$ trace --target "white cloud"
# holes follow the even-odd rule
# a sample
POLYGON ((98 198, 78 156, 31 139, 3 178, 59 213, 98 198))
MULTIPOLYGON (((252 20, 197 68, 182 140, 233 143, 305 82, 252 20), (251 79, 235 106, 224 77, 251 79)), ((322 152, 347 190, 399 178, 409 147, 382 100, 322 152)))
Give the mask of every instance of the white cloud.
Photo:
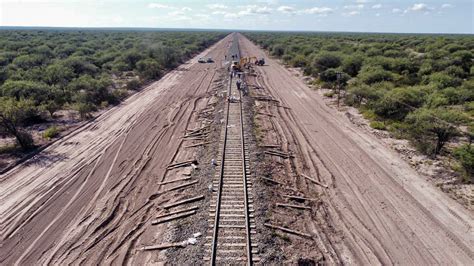
POLYGON ((411 7, 408 8, 408 10, 413 11, 426 11, 428 10, 428 6, 426 4, 422 3, 417 3, 415 4, 411 7))
POLYGON ((382 5, 380 4, 376 4, 372 6, 372 9, 378 9, 382 8, 382 5))
POLYGON ((248 5, 247 6, 243 6, 244 9, 238 12, 238 15, 242 16, 260 14, 271 14, 272 9, 266 6, 248 5))
POLYGON ((305 9, 300 12, 306 14, 311 14, 326 15, 333 12, 333 9, 328 7, 312 7, 314 8, 305 9))
POLYGON ((170 6, 162 4, 156 3, 150 3, 148 6, 148 8, 152 8, 165 9, 170 8, 170 6))
POLYGON ((167 14, 170 16, 181 16, 185 14, 183 11, 174 11, 167 14))
POLYGON ((224 15, 228 13, 224 11, 223 11, 213 11, 212 14, 215 15, 224 15))
POLYGON ((343 13, 344 16, 352 16, 359 15, 360 13, 360 11, 355 10, 347 13, 343 13))
POLYGON ((368 0, 357 0, 354 2, 359 3, 367 3, 370 1, 368 0))
POLYGON ((403 11, 401 9, 397 8, 393 8, 392 11, 392 13, 400 13, 403 11))
POLYGON ((380 13, 376 13, 375 16, 380 17, 380 13))
POLYGON ((356 9, 360 10, 364 8, 364 5, 362 4, 358 4, 360 5, 346 5, 342 8, 347 9, 356 9))
POLYGON ((442 4, 441 8, 450 8, 455 7, 453 5, 445 3, 446 4, 442 4))
POLYGON ((237 18, 240 16, 238 14, 234 13, 227 13, 223 16, 226 18, 237 18))
POLYGON ((277 0, 257 0, 257 2, 262 3, 268 4, 270 5, 274 5, 278 4, 279 1, 277 0))
POLYGON ((288 6, 281 6, 277 8, 278 11, 283 13, 290 14, 294 13, 295 12, 295 8, 288 6))
POLYGON ((186 7, 184 7, 180 10, 185 11, 192 11, 192 8, 186 7))
POLYGON ((206 6, 210 9, 227 9, 228 7, 228 6, 221 4, 211 4, 206 6))
POLYGON ((196 17, 203 20, 210 20, 211 18, 211 16, 207 14, 196 14, 195 17, 196 17))

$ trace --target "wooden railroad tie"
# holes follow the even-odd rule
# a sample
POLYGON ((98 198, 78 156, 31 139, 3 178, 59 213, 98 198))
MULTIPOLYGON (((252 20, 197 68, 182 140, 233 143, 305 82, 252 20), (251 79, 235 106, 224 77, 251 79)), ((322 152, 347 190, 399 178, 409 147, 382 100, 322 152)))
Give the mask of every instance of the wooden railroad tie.
POLYGON ((317 201, 318 199, 313 198, 309 198, 297 196, 291 195, 282 195, 283 197, 295 200, 306 201, 317 201))
POLYGON ((185 212, 194 211, 192 210, 196 210, 200 207, 196 206, 191 206, 193 207, 178 210, 171 212, 165 213, 157 216, 154 218, 161 218, 170 216, 178 214, 185 212))
POLYGON ((282 146, 280 145, 276 145, 278 144, 272 145, 274 144, 270 145, 271 144, 267 145, 262 145, 259 147, 268 148, 279 148, 282 146))
POLYGON ((263 180, 271 182, 277 184, 284 186, 285 186, 287 185, 283 183, 270 178, 262 177, 260 178, 263 179, 263 180))
POLYGON ((157 245, 148 246, 144 246, 144 247, 138 249, 138 250, 145 251, 156 250, 160 250, 175 247, 184 247, 186 246, 185 242, 178 242, 176 243, 165 243, 157 245))
POLYGON ((294 158, 294 156, 290 154, 292 153, 286 153, 278 150, 272 149, 270 150, 268 150, 264 151, 264 154, 272 155, 281 157, 285 159, 292 158, 294 158))
POLYGON ((260 101, 266 101, 275 102, 279 103, 280 101, 273 98, 269 96, 254 96, 253 98, 260 101))
POLYGON ((311 208, 307 206, 297 205, 281 203, 276 203, 276 206, 281 207, 286 207, 299 209, 306 210, 304 209, 311 210, 311 208))
POLYGON ((300 175, 316 184, 325 188, 329 188, 329 186, 327 186, 327 185, 320 182, 304 174, 300 174, 300 175))
POLYGON ((174 207, 184 204, 196 201, 203 199, 204 199, 204 195, 200 195, 198 196, 186 199, 181 200, 176 202, 171 203, 163 206, 164 209, 168 209, 174 207))
POLYGON ((198 164, 197 161, 198 160, 189 160, 187 161, 186 161, 170 164, 167 166, 167 170, 169 170, 177 168, 184 167, 188 166, 192 164, 198 164))
POLYGON ((183 178, 176 179, 174 180, 166 181, 158 183, 159 185, 163 185, 171 183, 173 183, 181 181, 185 181, 191 179, 191 177, 185 177, 183 178))
POLYGON ((169 217, 169 216, 164 218, 155 220, 150 223, 153 225, 155 225, 171 221, 178 219, 187 217, 195 214, 196 212, 196 210, 192 210, 192 211, 185 212, 178 215, 176 215, 169 217))
POLYGON ((196 180, 183 184, 172 187, 160 193, 164 193, 169 192, 175 190, 176 190, 189 186, 193 185, 199 182, 197 181, 199 180, 196 180))
POLYGON ((261 112, 257 112, 257 114, 263 115, 271 117, 275 117, 275 115, 267 113, 261 112))
POLYGON ((203 142, 191 145, 184 146, 183 148, 188 148, 200 146, 205 145, 212 143, 213 142, 209 141, 207 142, 203 142))
POLYGON ((268 227, 273 229, 277 229, 288 233, 297 235, 305 237, 311 238, 312 236, 308 234, 295 230, 294 230, 287 228, 271 224, 267 223, 263 224, 268 227))

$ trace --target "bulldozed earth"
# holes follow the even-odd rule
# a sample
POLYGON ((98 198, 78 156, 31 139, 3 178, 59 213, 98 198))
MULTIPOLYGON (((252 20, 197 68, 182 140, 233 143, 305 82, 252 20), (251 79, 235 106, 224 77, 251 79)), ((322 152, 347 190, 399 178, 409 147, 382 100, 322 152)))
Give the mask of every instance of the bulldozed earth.
POLYGON ((218 172, 221 136, 224 129, 230 80, 226 58, 237 41, 241 56, 265 57, 266 65, 254 67, 244 78, 250 90, 250 95, 240 97, 250 181, 253 189, 249 190, 254 223, 250 249, 257 263, 270 264, 474 264, 474 214, 425 180, 394 152, 373 136, 361 130, 326 106, 320 96, 276 61, 266 57, 265 52, 241 35, 234 33, 111 110, 52 145, 31 159, 0 176, 0 265, 21 264, 204 264, 209 251, 213 218, 213 178, 218 172), (198 58, 213 57, 214 63, 198 63, 198 58))

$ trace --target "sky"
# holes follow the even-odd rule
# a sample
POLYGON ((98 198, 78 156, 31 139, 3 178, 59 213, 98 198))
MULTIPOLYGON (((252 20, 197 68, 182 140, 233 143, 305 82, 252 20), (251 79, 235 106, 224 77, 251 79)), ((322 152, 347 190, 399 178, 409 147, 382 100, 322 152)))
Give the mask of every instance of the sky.
POLYGON ((252 30, 317 31, 387 32, 430 33, 465 33, 474 34, 474 0, 401 0, 397 1, 379 0, 254 0, 225 1, 207 0, 202 1, 190 0, 95 0, 0 0, 0 26, 43 26, 66 27, 129 27, 219 29, 252 30))

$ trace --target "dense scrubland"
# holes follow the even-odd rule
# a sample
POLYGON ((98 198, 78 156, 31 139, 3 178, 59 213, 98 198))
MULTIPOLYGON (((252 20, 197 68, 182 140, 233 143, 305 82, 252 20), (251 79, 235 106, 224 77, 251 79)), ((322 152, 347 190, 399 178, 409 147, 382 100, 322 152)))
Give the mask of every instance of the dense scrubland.
POLYGON ((246 33, 247 37, 269 51, 271 55, 281 58, 288 65, 302 68, 305 74, 314 77, 315 86, 331 89, 327 96, 341 98, 346 104, 358 107, 373 128, 390 131, 394 137, 409 139, 419 151, 433 157, 441 155, 456 159, 458 163, 454 168, 463 174, 465 181, 472 182, 474 178, 474 148, 471 144, 474 137, 474 65, 474 35, 430 35, 384 34, 318 33, 246 33))
MULTIPOLYGON (((83 119, 88 118, 92 112, 104 107, 117 104, 133 91, 139 89, 143 83, 160 78, 164 73, 224 37, 224 32, 190 32, 95 30, 0 30, 0 135, 6 137, 15 137, 18 145, 26 151, 35 145, 33 139, 26 127, 51 120, 59 110, 73 110, 83 119)), ((54 126, 44 131, 44 138, 54 137, 58 132, 58 128, 54 126)))

